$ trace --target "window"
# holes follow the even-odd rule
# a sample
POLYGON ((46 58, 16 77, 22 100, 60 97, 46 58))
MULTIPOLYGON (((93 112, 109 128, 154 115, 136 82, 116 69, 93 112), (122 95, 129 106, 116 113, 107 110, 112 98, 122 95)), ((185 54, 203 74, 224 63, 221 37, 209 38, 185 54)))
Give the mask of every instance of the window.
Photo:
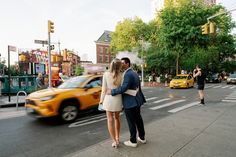
POLYGON ((99 57, 99 62, 102 63, 103 61, 103 56, 101 54, 99 57))
POLYGON ((108 63, 109 63, 109 58, 107 54, 105 57, 105 62, 108 63))
POLYGON ((109 48, 107 46, 105 49, 105 53, 108 54, 109 52, 109 48))
POLYGON ((103 47, 99 47, 99 51, 101 55, 103 52, 103 47))
POLYGON ((99 77, 97 78, 96 78, 90 81, 88 84, 91 88, 100 87, 102 86, 102 81, 100 77, 99 77))

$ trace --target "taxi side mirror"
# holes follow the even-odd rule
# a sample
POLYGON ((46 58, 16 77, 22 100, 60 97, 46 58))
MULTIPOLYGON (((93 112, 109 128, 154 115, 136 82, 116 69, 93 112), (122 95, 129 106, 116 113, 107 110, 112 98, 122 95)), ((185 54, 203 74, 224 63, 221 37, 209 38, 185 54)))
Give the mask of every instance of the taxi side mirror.
POLYGON ((92 85, 90 84, 88 84, 84 86, 85 91, 86 91, 91 88, 92 88, 92 85))

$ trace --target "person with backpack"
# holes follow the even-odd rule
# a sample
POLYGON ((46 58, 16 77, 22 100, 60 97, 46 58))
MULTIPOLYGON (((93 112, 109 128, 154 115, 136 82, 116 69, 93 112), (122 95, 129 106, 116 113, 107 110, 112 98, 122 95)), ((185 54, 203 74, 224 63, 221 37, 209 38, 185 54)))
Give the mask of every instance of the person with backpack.
POLYGON ((197 86, 199 87, 197 87, 200 99, 200 104, 204 104, 203 105, 205 104, 204 99, 204 93, 205 79, 205 75, 199 65, 197 65, 193 72, 193 77, 197 79, 197 86))

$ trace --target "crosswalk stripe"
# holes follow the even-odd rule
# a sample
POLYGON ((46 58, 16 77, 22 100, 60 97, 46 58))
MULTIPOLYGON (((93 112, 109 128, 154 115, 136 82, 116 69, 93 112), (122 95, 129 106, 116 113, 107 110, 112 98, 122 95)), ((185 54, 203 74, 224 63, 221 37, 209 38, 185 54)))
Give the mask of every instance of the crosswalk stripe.
POLYGON ((158 103, 172 99, 170 98, 163 98, 165 99, 161 99, 153 102, 154 103, 158 103))
POLYGON ((206 88, 210 88, 214 86, 215 85, 208 85, 210 86, 206 86, 206 88))
POLYGON ((106 117, 96 120, 90 121, 83 123, 73 123, 68 126, 69 128, 82 126, 94 123, 101 121, 106 120, 106 117))
POLYGON ((227 96, 229 97, 225 97, 225 99, 236 99, 236 97, 235 97, 227 96))
POLYGON ((212 88, 219 88, 223 85, 217 85, 219 86, 215 86, 212 88))
POLYGON ((232 86, 232 87, 229 88, 231 89, 236 88, 236 86, 232 86))
POLYGON ((162 105, 149 108, 149 109, 154 110, 160 109, 166 107, 176 104, 182 102, 187 101, 185 100, 181 99, 183 100, 178 100, 168 103, 162 105))
POLYGON ((152 98, 147 98, 146 101, 148 101, 153 100, 159 98, 157 97, 150 97, 152 98))
POLYGON ((227 85, 221 88, 227 88, 231 86, 227 85))
POLYGON ((226 102, 235 102, 236 104, 236 100, 226 100, 224 99, 221 101, 226 102))
POLYGON ((187 104, 183 106, 179 107, 176 108, 168 111, 168 112, 172 113, 179 112, 180 111, 188 108, 196 105, 200 103, 198 102, 194 102, 187 104))

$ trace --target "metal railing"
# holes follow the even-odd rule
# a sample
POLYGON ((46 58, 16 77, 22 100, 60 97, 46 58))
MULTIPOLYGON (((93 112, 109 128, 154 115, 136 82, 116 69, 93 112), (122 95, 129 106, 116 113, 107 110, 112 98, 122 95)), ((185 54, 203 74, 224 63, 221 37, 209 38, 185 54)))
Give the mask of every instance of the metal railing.
MULTIPOLYGON (((19 95, 20 93, 24 93, 26 98, 27 94, 25 91, 19 91, 17 94, 16 109, 18 110, 18 105, 19 95)), ((24 107, 26 105, 26 101, 25 103, 24 107)))

